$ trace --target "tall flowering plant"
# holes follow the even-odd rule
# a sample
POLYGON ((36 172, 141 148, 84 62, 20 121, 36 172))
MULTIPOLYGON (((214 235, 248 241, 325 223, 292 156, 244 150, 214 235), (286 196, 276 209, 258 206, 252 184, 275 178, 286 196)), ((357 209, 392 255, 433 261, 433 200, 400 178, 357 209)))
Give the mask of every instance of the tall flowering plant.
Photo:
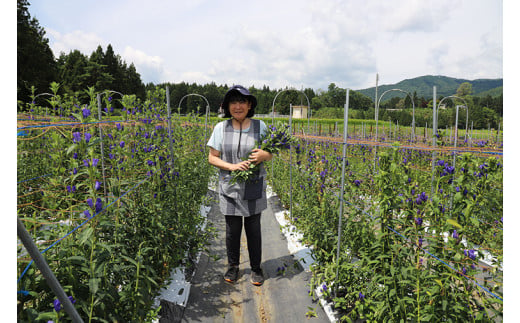
MULTIPOLYGON (((296 145, 298 139, 290 133, 289 125, 285 124, 278 124, 276 126, 272 125, 269 125, 266 133, 255 146, 256 147, 272 154, 275 154, 279 152, 283 149, 289 149, 292 145, 296 145)), ((260 168, 260 164, 251 163, 248 170, 238 170, 231 173, 232 177, 230 183, 233 184, 237 182, 244 182, 248 181, 258 174, 260 168)), ((244 160, 247 160, 252 152, 250 151, 244 160)))

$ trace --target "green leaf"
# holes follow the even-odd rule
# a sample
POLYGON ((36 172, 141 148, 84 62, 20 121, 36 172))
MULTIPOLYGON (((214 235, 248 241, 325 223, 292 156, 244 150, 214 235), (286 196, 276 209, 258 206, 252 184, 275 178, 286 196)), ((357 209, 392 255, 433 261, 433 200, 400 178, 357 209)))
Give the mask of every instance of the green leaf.
POLYGON ((76 150, 76 149, 78 145, 76 144, 74 144, 70 146, 69 147, 67 150, 66 154, 69 155, 72 151, 76 150))
POLYGON ((458 222, 453 219, 447 219, 447 221, 446 219, 447 223, 457 227, 461 229, 462 229, 462 227, 458 222))
POLYGON ((92 278, 90 279, 89 280, 89 289, 91 293, 91 294, 95 294, 98 290, 99 288, 99 284, 101 279, 99 278, 92 278))
POLYGON ((71 263, 79 265, 82 264, 87 263, 87 259, 85 257, 81 256, 72 256, 67 258, 71 263))
POLYGON ((94 231, 94 229, 90 227, 88 227, 81 232, 78 238, 79 243, 81 244, 85 244, 87 240, 89 240, 92 235, 93 235, 94 231))

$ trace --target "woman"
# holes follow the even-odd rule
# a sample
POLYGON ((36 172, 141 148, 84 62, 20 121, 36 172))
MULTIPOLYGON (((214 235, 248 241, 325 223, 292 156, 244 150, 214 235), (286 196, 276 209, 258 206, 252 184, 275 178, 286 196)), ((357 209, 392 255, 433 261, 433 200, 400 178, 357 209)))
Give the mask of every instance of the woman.
POLYGON ((261 261, 261 232, 260 217, 261 213, 267 206, 265 177, 266 173, 265 169, 261 163, 272 159, 272 154, 263 150, 255 148, 255 144, 267 130, 265 123, 260 120, 251 119, 257 103, 256 99, 247 89, 240 85, 235 85, 229 89, 224 98, 222 105, 225 118, 231 118, 216 125, 207 144, 210 148, 208 159, 210 164, 219 168, 219 183, 220 211, 225 215, 226 223, 226 243, 228 262, 228 269, 224 276, 225 281, 233 283, 237 281, 239 272, 240 242, 243 224, 246 232, 248 250, 251 268, 251 282, 258 286, 262 285, 264 280, 263 272, 260 267, 261 261), (250 163, 261 164, 259 173, 253 180, 231 184, 231 172, 237 170, 248 170, 250 163), (248 158, 248 153, 252 151, 248 158))

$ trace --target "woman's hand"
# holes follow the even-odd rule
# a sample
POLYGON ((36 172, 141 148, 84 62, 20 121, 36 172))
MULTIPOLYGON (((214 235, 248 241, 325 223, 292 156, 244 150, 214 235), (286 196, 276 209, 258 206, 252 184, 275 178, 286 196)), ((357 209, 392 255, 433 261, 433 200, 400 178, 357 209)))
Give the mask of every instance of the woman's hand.
POLYGON ((262 162, 271 160, 272 158, 272 154, 268 152, 258 148, 254 148, 249 156, 248 160, 256 165, 257 165, 262 162))
POLYGON ((229 168, 231 168, 228 170, 233 171, 240 170, 244 171, 249 169, 249 165, 251 164, 251 161, 247 160, 236 164, 230 164, 229 168))

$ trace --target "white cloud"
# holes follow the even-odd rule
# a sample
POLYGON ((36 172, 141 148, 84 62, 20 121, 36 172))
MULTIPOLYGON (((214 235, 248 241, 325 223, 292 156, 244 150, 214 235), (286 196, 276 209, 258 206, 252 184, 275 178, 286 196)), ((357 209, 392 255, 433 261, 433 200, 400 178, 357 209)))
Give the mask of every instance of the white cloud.
POLYGON ((169 76, 164 67, 163 59, 159 56, 155 56, 149 55, 142 51, 131 47, 130 46, 126 46, 121 56, 128 65, 132 63, 135 65, 137 71, 141 76, 141 78, 145 83, 150 82, 159 83, 168 81, 167 75, 169 76))
POLYGON ((149 1, 145 5, 140 1, 132 0, 120 8, 116 3, 105 4, 98 0, 93 0, 92 5, 82 8, 86 11, 80 25, 75 24, 70 11, 79 5, 58 6, 52 2, 41 4, 42 22, 47 22, 52 26, 78 26, 76 31, 68 32, 61 27, 56 27, 56 31, 46 27, 54 51, 77 49, 89 54, 100 44, 105 48, 109 42, 128 64, 134 63, 144 82, 187 82, 228 84, 239 83, 258 86, 267 85, 273 88, 300 86, 326 89, 329 83, 334 82, 339 86, 356 89, 373 86, 376 72, 386 84, 426 74, 442 74, 455 77, 468 78, 472 75, 483 77, 501 77, 502 46, 501 15, 501 3, 487 0, 405 0, 383 1, 300 0, 248 2, 238 7, 229 0, 217 3, 201 0, 196 3, 149 1), (92 13, 99 11, 102 4, 107 11, 117 10, 121 18, 107 19, 92 13))
POLYGON ((93 32, 87 32, 79 30, 75 30, 71 32, 62 34, 58 31, 48 28, 45 30, 49 36, 50 46, 55 56, 58 57, 62 52, 66 54, 73 50, 78 50, 87 56, 96 49, 98 45, 105 47, 105 41, 93 32))

